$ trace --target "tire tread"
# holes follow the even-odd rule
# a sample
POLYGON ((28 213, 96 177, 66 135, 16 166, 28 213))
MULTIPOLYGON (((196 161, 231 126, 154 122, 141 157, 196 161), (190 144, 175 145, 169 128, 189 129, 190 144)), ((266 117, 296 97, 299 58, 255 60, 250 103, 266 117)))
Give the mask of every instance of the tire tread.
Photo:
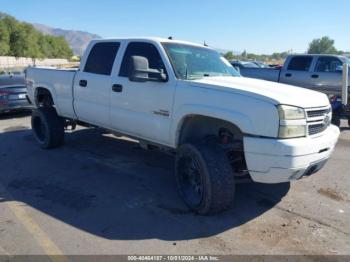
MULTIPOLYGON (((203 202, 199 207, 194 207, 188 206, 196 212, 202 214, 213 214, 221 212, 229 208, 233 204, 235 189, 235 184, 233 170, 224 151, 216 143, 206 141, 195 144, 185 144, 180 146, 177 156, 177 160, 187 154, 195 154, 196 159, 200 159, 200 163, 205 171, 205 185, 206 187, 203 202)), ((179 182, 177 186, 180 186, 179 182)), ((176 171, 177 173, 177 166, 176 171)))
POLYGON ((36 117, 40 117, 41 119, 45 124, 47 128, 48 134, 47 132, 47 137, 44 142, 41 142, 37 139, 43 149, 50 149, 58 147, 63 144, 64 140, 64 122, 63 118, 59 117, 54 107, 39 107, 39 108, 34 111, 33 110, 32 119, 32 129, 33 127, 33 118, 36 117))

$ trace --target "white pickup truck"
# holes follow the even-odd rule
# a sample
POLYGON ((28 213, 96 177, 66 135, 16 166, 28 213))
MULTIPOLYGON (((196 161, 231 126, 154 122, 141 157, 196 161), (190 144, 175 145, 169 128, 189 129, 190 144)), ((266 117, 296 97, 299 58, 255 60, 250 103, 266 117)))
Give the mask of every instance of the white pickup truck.
POLYGON ((179 191, 186 204, 197 213, 204 214, 219 212, 229 207, 234 199, 235 185, 239 180, 247 177, 256 182, 267 183, 287 182, 311 175, 321 169, 333 151, 339 135, 338 127, 331 125, 331 109, 327 96, 321 93, 301 88, 265 81, 241 77, 219 53, 207 47, 187 42, 156 38, 123 38, 125 39, 92 40, 83 56, 78 70, 69 70, 29 67, 26 73, 29 98, 36 107, 32 117, 32 128, 36 139, 42 148, 53 148, 63 144, 65 127, 77 124, 102 127, 112 132, 138 139, 141 145, 154 146, 176 153, 175 170, 179 191))

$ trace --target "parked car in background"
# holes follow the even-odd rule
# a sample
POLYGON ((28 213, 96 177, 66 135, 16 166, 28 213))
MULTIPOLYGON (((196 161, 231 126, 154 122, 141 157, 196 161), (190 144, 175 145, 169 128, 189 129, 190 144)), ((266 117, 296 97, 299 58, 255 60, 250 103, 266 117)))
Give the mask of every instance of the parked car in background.
POLYGON ((273 68, 282 69, 283 65, 284 64, 269 64, 269 68, 273 68))
POLYGON ((344 56, 330 55, 306 55, 292 55, 288 56, 282 68, 263 68, 241 67, 240 70, 241 75, 247 77, 260 79, 288 84, 306 88, 322 92, 331 95, 340 95, 342 88, 342 67, 344 63, 350 64, 350 59, 344 56))
POLYGON ((258 67, 263 68, 269 68, 271 67, 267 64, 261 61, 252 61, 252 63, 256 64, 258 67))
POLYGON ((231 65, 238 70, 240 70, 242 68, 270 68, 270 66, 265 63, 261 61, 244 61, 232 60, 234 61, 230 61, 231 65))
POLYGON ((25 81, 24 75, 18 74, 20 75, 0 75, 0 113, 8 112, 10 111, 19 110, 32 109, 33 107, 28 101, 26 97, 27 93, 27 89, 25 81))
POLYGON ((0 70, 0 76, 4 76, 6 75, 10 76, 13 75, 20 76, 24 76, 24 71, 22 70, 12 70, 10 71, 0 70))
POLYGON ((237 70, 239 71, 244 68, 261 68, 258 65, 253 62, 237 61, 230 61, 231 65, 237 70))

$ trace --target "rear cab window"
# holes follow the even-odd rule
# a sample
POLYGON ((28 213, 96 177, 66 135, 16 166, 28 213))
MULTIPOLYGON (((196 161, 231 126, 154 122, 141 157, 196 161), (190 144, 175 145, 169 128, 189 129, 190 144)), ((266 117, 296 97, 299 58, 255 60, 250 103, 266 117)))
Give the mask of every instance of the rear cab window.
POLYGON ((298 71, 309 71, 312 63, 313 57, 311 56, 294 56, 296 57, 292 57, 289 63, 287 70, 298 71))
POLYGON ((84 72, 89 73, 104 75, 110 75, 112 70, 115 59, 120 46, 120 42, 101 42, 95 44, 92 48, 87 59, 84 69, 84 72))

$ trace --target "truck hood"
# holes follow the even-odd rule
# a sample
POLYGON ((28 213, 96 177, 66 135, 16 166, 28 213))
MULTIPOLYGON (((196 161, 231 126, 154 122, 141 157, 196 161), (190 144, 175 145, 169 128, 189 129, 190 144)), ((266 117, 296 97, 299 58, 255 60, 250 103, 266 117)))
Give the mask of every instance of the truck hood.
POLYGON ((329 101, 326 95, 322 93, 299 87, 267 81, 241 77, 207 77, 192 81, 191 85, 201 87, 217 89, 236 93, 256 98, 276 105, 281 104, 291 105, 306 108, 327 106, 329 105, 329 101))

